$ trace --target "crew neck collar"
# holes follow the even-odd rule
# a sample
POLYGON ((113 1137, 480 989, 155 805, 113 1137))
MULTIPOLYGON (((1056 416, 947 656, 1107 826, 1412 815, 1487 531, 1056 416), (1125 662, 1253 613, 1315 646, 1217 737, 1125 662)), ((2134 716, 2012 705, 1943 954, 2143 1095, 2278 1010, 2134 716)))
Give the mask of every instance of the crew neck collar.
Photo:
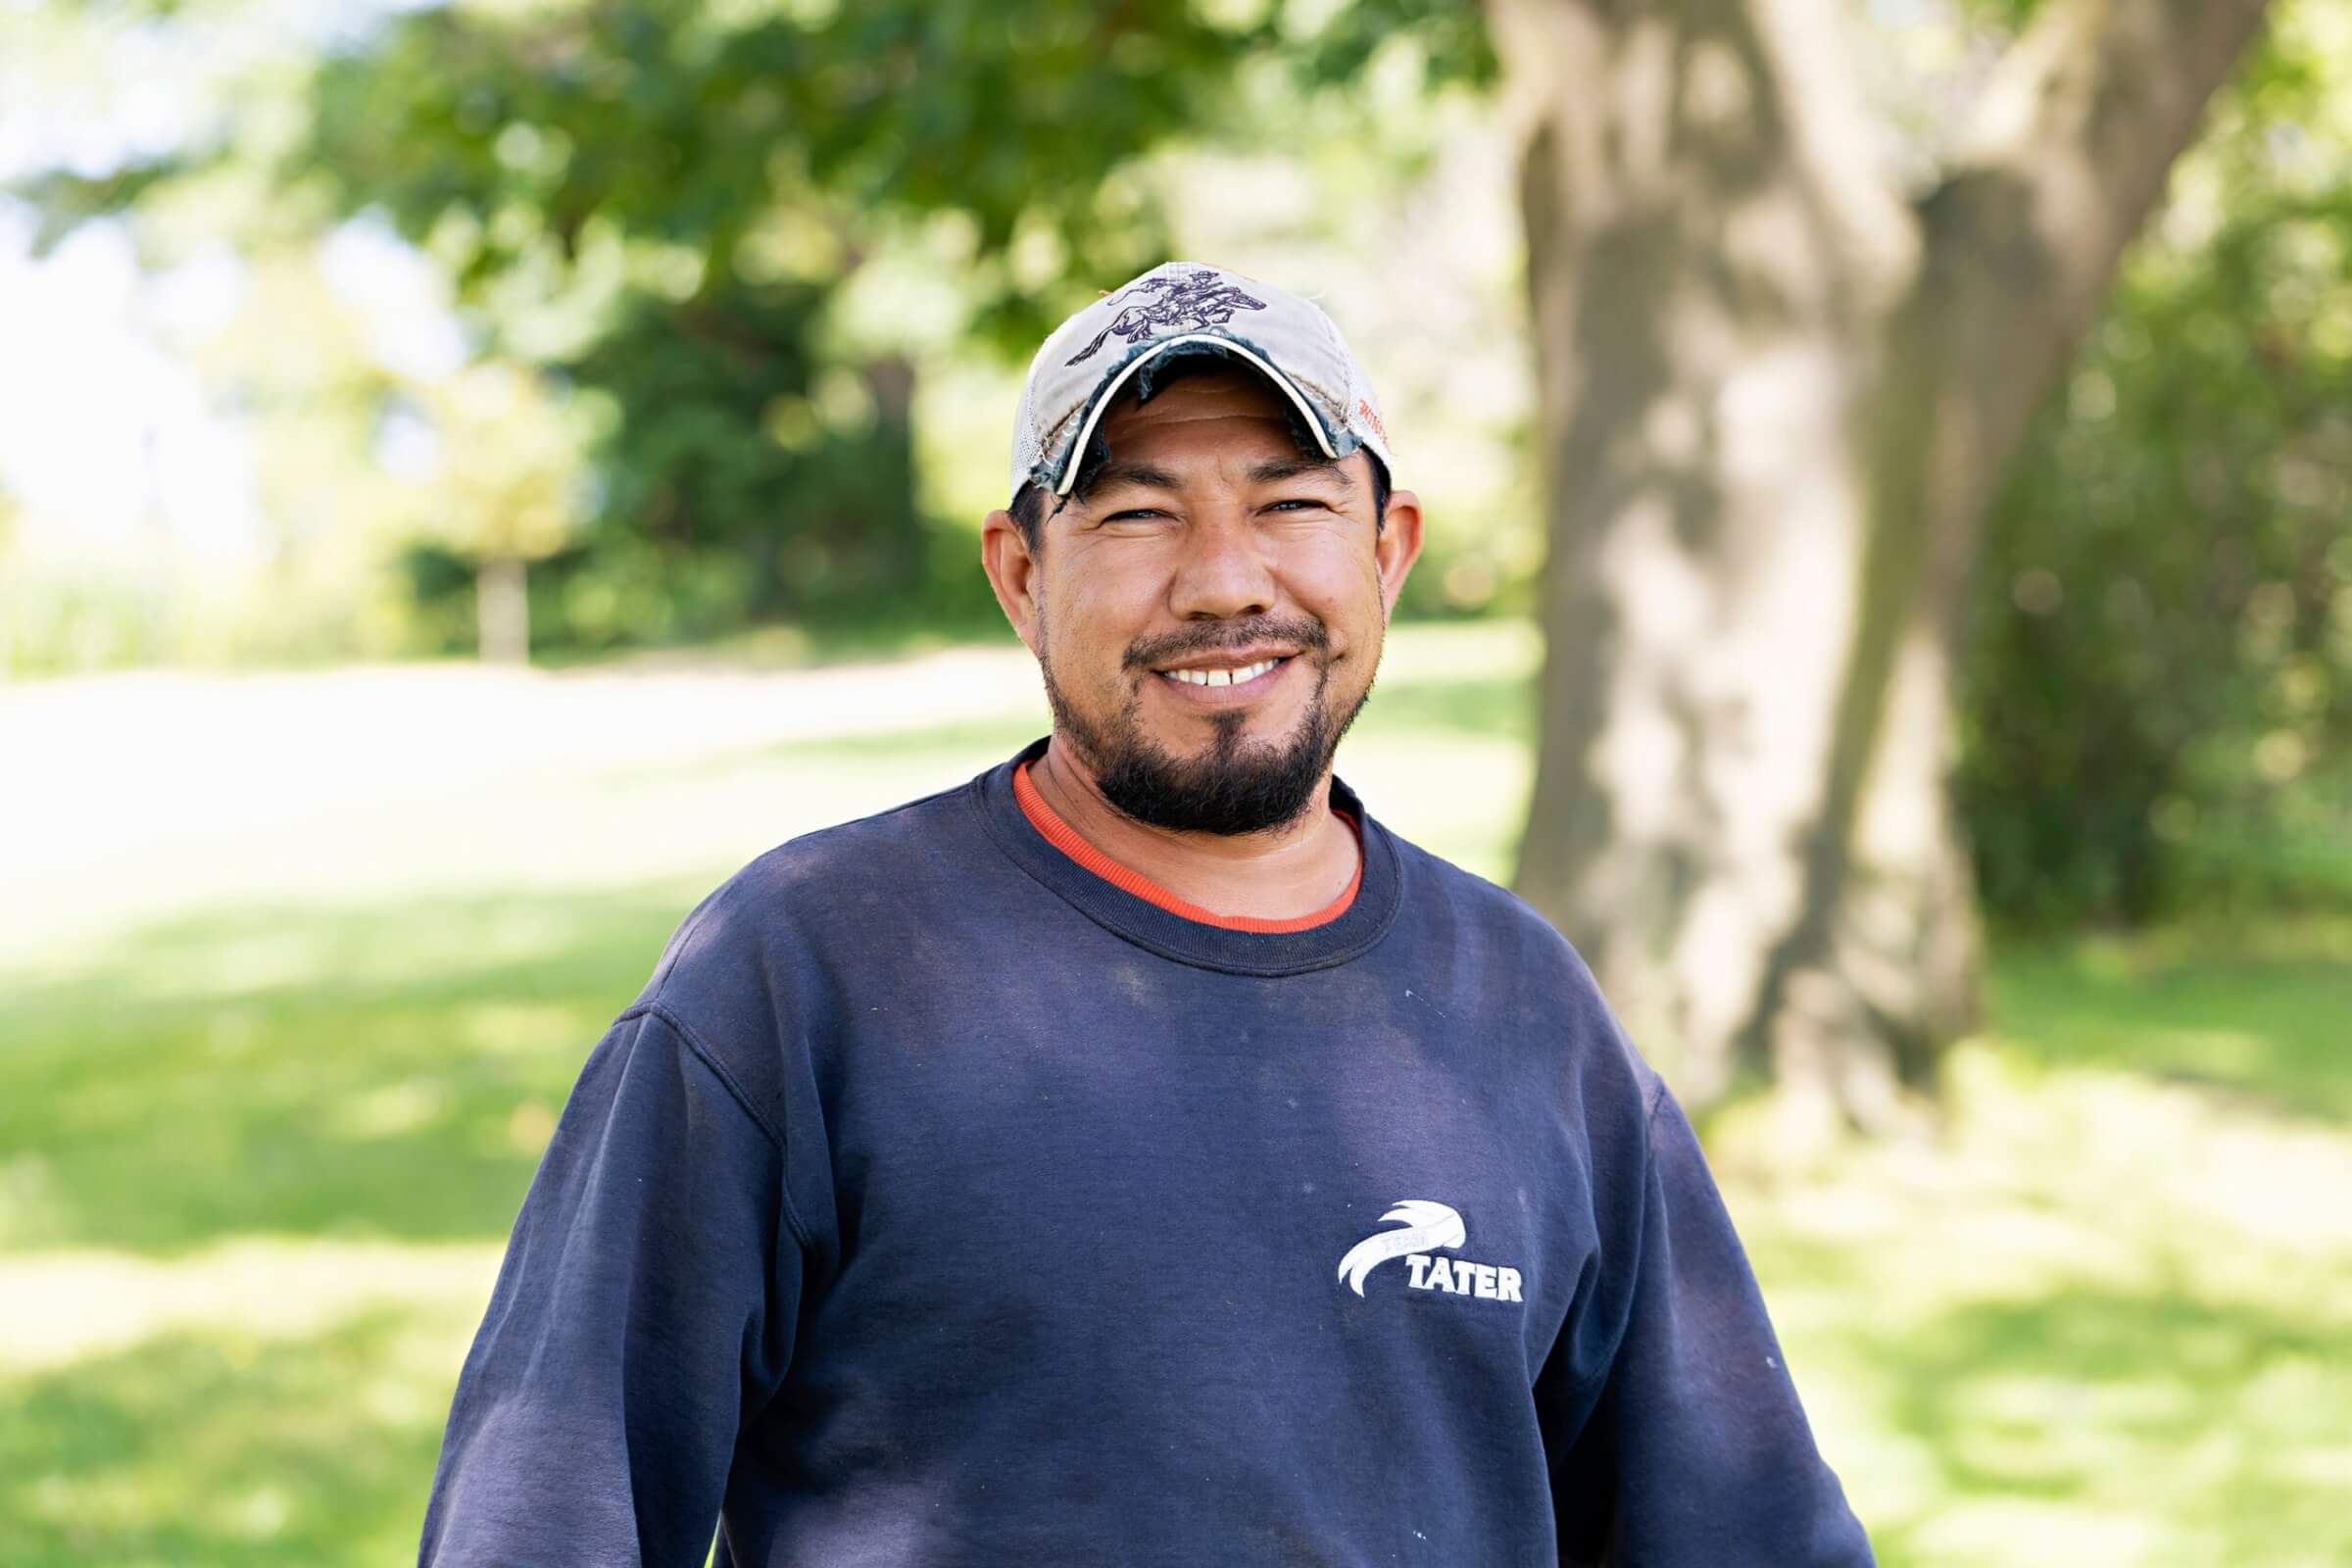
POLYGON ((969 796, 997 846, 1024 871, 1105 929, 1159 956, 1196 966, 1256 976, 1279 976, 1332 966, 1355 957, 1377 943, 1392 925, 1401 903, 1401 863, 1392 837, 1365 812, 1358 797, 1335 775, 1329 804, 1353 815, 1358 826, 1361 852, 1358 886, 1347 909, 1330 919, 1301 930, 1270 933, 1231 929, 1187 918, 1117 886, 1078 862, 1047 839, 1022 811, 1013 784, 1014 769, 1045 755, 1051 736, 1034 741, 1019 753, 972 781, 969 796))

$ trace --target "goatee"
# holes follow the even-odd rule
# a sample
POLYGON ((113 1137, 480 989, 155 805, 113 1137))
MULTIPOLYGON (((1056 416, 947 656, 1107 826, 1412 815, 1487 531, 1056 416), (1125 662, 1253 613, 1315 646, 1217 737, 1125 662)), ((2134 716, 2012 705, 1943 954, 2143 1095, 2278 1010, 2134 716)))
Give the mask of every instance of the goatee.
POLYGON ((1077 711, 1058 687, 1041 647, 1040 665, 1056 731, 1080 754, 1104 799, 1122 813, 1151 826, 1229 836, 1269 831, 1298 820, 1310 810, 1339 743, 1369 697, 1370 685, 1341 713, 1331 705, 1329 634, 1319 621, 1261 618, 1138 642, 1127 651, 1122 664, 1145 680, 1163 679, 1154 666, 1187 655, 1280 641, 1299 649, 1293 659, 1311 662, 1316 682, 1298 725, 1286 740, 1251 744, 1245 737, 1246 711, 1213 714, 1211 744, 1204 754, 1188 758, 1173 757, 1143 730, 1140 688, 1106 723, 1096 724, 1077 711))

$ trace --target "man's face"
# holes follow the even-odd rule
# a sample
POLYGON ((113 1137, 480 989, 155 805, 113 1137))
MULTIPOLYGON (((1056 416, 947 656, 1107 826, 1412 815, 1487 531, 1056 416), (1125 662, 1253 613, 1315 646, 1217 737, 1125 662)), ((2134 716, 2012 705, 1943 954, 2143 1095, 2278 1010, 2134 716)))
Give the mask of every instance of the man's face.
POLYGON ((1255 372, 1240 368, 1192 373, 1107 415, 1101 428, 1109 459, 1082 495, 1048 513, 1038 561, 1004 537, 1010 518, 992 515, 987 561, 1002 601, 1041 663, 1060 741, 1074 749, 1113 807, 1156 826, 1233 834, 1278 827, 1311 808, 1341 735, 1369 693, 1393 602, 1421 544, 1420 513, 1409 492, 1392 495, 1387 527, 1376 530, 1369 458, 1360 451, 1336 464, 1297 447, 1280 393, 1255 372))

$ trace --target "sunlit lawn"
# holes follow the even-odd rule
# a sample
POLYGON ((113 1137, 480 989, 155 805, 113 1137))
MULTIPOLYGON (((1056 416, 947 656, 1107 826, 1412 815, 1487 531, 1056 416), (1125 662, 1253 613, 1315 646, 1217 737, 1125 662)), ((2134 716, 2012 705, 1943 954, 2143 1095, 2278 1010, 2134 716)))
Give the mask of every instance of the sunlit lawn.
MULTIPOLYGON (((698 749, 619 748, 551 768, 522 765, 369 808, 364 857, 348 820, 270 820, 229 845, 175 841, 107 874, 134 879, 112 922, 68 855, 47 874, 84 881, 73 931, 18 931, 0 964, 0 1560, 17 1564, 392 1564, 410 1560, 449 1390, 518 1200, 579 1060, 696 897, 760 847, 813 823, 932 791, 1002 758, 1040 727, 1027 688, 993 686, 912 732, 706 736, 698 749), (211 855, 257 865, 253 898, 221 904, 211 855)), ((1946 1131, 1937 1142, 1781 1157, 1755 1115, 1717 1122, 1714 1152, 1824 1443, 1890 1564, 2315 1564, 2352 1561, 2352 921, 2285 920, 2216 943, 2170 935, 2023 946, 1999 958, 1993 1030, 1953 1055, 1946 1131)), ((1342 765, 1377 813, 1444 854, 1499 874, 1526 786, 1523 633, 1476 628, 1405 636, 1342 765)), ((749 685, 741 701, 801 704, 804 687, 749 685)))

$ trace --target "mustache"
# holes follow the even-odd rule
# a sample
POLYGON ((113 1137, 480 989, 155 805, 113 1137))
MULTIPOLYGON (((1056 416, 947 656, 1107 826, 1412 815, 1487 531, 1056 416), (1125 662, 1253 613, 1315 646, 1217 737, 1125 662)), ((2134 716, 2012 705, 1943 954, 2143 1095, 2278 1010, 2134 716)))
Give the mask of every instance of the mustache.
POLYGON ((1122 659, 1123 668, 1147 670, 1171 660, 1201 654, 1243 649, 1261 642, 1291 644, 1304 652, 1327 653, 1329 646, 1329 630, 1318 618, 1263 615, 1203 623, 1179 631, 1138 640, 1127 648, 1122 659))

